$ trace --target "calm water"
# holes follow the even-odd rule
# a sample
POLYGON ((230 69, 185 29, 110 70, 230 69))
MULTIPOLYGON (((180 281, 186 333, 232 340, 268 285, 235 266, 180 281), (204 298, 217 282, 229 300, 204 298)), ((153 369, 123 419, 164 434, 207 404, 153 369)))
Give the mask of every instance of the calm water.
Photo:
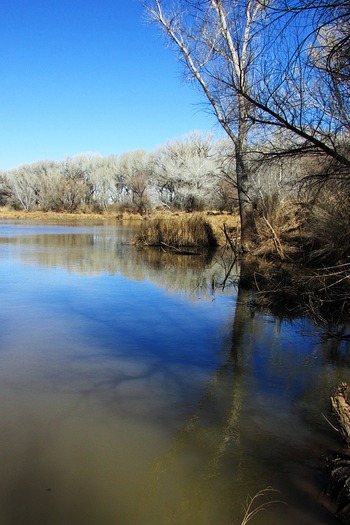
POLYGON ((319 459, 328 449, 342 446, 337 436, 323 416, 329 409, 329 399, 339 381, 350 381, 349 347, 337 341, 322 341, 313 325, 305 321, 281 322, 268 315, 254 314, 244 305, 248 293, 231 286, 222 291, 219 286, 225 275, 225 265, 221 257, 176 256, 133 247, 128 244, 134 232, 130 227, 110 223, 62 225, 2 221, 0 227, 0 524, 6 525, 228 525, 240 523, 247 496, 270 486, 280 492, 271 496, 285 503, 275 504, 250 523, 317 525, 338 523, 322 506, 319 459))

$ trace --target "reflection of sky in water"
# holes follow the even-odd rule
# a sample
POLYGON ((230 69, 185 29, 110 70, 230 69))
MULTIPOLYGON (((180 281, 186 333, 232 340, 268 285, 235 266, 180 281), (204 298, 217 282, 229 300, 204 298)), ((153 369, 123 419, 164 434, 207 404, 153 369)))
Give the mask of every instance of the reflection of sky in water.
MULTIPOLYGON (((0 461, 2 465, 0 480, 0 521, 2 525, 47 523, 57 525, 82 522, 86 525, 137 525, 206 525, 239 522, 241 505, 248 494, 270 485, 283 487, 283 496, 290 504, 288 515, 283 510, 261 523, 293 525, 297 522, 318 525, 331 523, 323 515, 311 520, 307 500, 301 512, 301 491, 291 483, 290 475, 299 459, 309 461, 316 443, 315 428, 320 429, 328 446, 330 430, 321 416, 334 385, 349 378, 349 365, 344 346, 320 342, 309 322, 279 322, 266 315, 252 315, 244 306, 235 320, 235 288, 213 295, 186 293, 186 266, 171 267, 167 274, 149 258, 146 279, 131 270, 133 261, 127 258, 136 252, 125 247, 111 273, 108 263, 108 243, 103 248, 97 274, 68 272, 57 254, 72 247, 62 241, 38 245, 39 252, 49 251, 52 258, 36 259, 36 243, 0 243, 0 412, 0 461), (43 486, 54 488, 51 500, 43 499, 43 486), (169 286, 172 280, 184 284, 177 292, 169 286), (141 517, 135 517, 135 501, 139 502, 141 517), (239 346, 231 343, 241 334, 239 346)), ((31 226, 26 230, 35 233, 83 233, 79 228, 31 226)), ((112 234, 112 230, 97 228, 99 235, 112 234)), ((80 250, 82 235, 74 257, 88 253, 80 250)))
MULTIPOLYGON (((219 363, 221 349, 222 331, 229 331, 233 312, 233 298, 219 294, 214 301, 200 300, 193 302, 185 296, 170 293, 148 281, 132 281, 119 275, 113 276, 105 274, 90 278, 68 273, 58 268, 41 268, 23 265, 2 259, 0 267, 1 290, 0 295, 1 302, 0 317, 2 329, 0 336, 3 355, 19 354, 21 361, 39 362, 35 371, 31 368, 37 381, 44 381, 47 370, 44 363, 51 363, 50 378, 51 386, 104 391, 116 396, 121 389, 121 384, 133 383, 134 391, 129 399, 132 403, 131 409, 135 411, 135 400, 137 396, 146 411, 148 403, 153 410, 152 394, 158 407, 163 395, 164 407, 175 394, 179 403, 185 400, 189 391, 200 388, 207 376, 219 363), (85 385, 80 384, 83 375, 86 381, 85 385), (153 388, 149 391, 147 387, 148 382, 153 388)), ((123 393, 122 399, 124 404, 128 399, 123 393)))
POLYGON ((73 233, 77 234, 82 233, 86 233, 91 231, 91 227, 85 226, 53 225, 40 225, 40 223, 35 224, 29 222, 18 221, 16 225, 14 226, 15 221, 0 221, 0 238, 17 237, 25 235, 55 234, 62 234, 73 233))
POLYGON ((291 401, 301 393, 310 382, 309 374, 315 372, 319 367, 313 355, 318 339, 315 334, 314 338, 305 337, 303 328, 308 326, 308 322, 299 320, 293 322, 281 321, 276 327, 276 323, 263 318, 259 324, 259 330, 254 340, 254 360, 255 376, 260 388, 263 388, 266 394, 271 396, 278 394, 281 402, 285 403, 291 401), (293 362, 293 368, 299 370, 291 382, 288 374, 291 362, 293 362), (307 376, 303 373, 308 370, 307 376), (314 361, 310 364, 310 359, 314 361))

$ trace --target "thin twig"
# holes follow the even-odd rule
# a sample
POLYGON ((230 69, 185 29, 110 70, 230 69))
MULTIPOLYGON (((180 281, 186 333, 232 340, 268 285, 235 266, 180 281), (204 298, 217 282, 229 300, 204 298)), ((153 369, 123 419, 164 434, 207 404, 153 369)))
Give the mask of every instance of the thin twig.
POLYGON ((340 433, 340 430, 333 425, 326 416, 322 413, 322 415, 329 425, 338 433, 340 433))
POLYGON ((263 497, 267 497, 268 494, 272 492, 280 492, 276 490, 269 487, 256 493, 253 497, 249 496, 246 501, 245 514, 241 523, 241 525, 246 525, 254 516, 263 511, 267 510, 267 508, 274 504, 280 503, 282 504, 286 504, 285 502, 278 500, 268 500, 262 503, 258 503, 258 500, 263 497))

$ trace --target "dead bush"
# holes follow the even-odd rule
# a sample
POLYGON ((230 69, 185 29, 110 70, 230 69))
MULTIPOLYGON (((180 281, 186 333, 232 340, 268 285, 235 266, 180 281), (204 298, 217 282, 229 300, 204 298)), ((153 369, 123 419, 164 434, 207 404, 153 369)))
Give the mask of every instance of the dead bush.
POLYGON ((309 263, 320 265, 325 265, 334 264, 347 261, 350 254, 350 197, 349 193, 344 191, 340 188, 324 188, 317 196, 309 210, 308 217, 303 229, 303 234, 305 241, 306 260, 309 263))
POLYGON ((256 246, 253 254, 272 258, 276 257, 282 260, 293 258, 294 259, 300 251, 300 231, 301 221, 300 206, 292 201, 286 200, 281 201, 277 193, 260 199, 255 205, 254 219, 256 236, 255 242, 256 246))

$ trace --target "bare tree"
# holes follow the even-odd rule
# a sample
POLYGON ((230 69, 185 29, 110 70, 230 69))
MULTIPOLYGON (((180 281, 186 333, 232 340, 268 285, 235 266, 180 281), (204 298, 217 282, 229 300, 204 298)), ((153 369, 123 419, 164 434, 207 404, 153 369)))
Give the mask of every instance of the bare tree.
POLYGON ((85 155, 81 155, 73 158, 68 157, 64 161, 56 163, 47 161, 38 163, 31 165, 37 176, 38 182, 38 206, 44 210, 75 212, 83 206, 92 204, 93 194, 93 185, 90 179, 93 166, 93 159, 85 155))
POLYGON ((251 102, 244 94, 248 92, 254 76, 254 64, 259 55, 259 36, 258 29, 265 15, 267 4, 254 0, 241 1, 235 0, 203 0, 199 1, 181 0, 171 8, 168 3, 162 0, 150 0, 144 3, 152 19, 160 24, 176 48, 190 75, 202 89, 214 112, 218 121, 235 145, 236 178, 242 229, 241 245, 244 250, 249 239, 250 214, 251 210, 249 173, 247 161, 248 143, 248 136, 251 131, 249 118, 251 102))
POLYGON ((180 139, 169 142, 154 153, 153 166, 153 178, 158 189, 160 200, 163 204, 191 211, 204 207, 209 207, 213 205, 214 200, 219 181, 218 179, 219 165, 214 155, 214 149, 211 136, 194 132, 180 139))
POLYGON ((319 154, 333 162, 335 168, 332 173, 327 162, 326 176, 337 173, 349 180, 350 163, 348 142, 349 132, 349 74, 350 10, 348 1, 326 0, 195 0, 179 0, 171 6, 164 0, 148 0, 143 2, 152 19, 161 26, 175 47, 190 76, 202 89, 219 122, 235 145, 235 169, 242 228, 242 247, 246 246, 249 239, 249 219, 252 181, 249 158, 255 146, 271 155, 288 154, 319 154), (260 147, 281 132, 284 139, 280 149, 268 149, 260 147))
POLYGON ((344 53, 350 37, 349 2, 339 2, 335 0, 275 0, 267 6, 264 24, 261 28, 263 47, 258 66, 258 71, 249 89, 240 91, 241 95, 252 104, 254 111, 250 115, 251 121, 263 127, 266 135, 275 134, 277 130, 288 131, 284 147, 276 149, 276 153, 311 153, 321 154, 333 160, 335 164, 349 171, 350 161, 346 145, 349 128, 349 62, 344 53))
POLYGON ((12 194, 12 190, 10 186, 5 172, 0 172, 0 206, 4 206, 8 203, 10 198, 12 194))
POLYGON ((45 211, 54 209, 53 201, 57 190, 57 182, 61 175, 60 167, 61 163, 50 161, 39 161, 30 165, 31 169, 36 175, 38 188, 37 203, 39 208, 45 211))
POLYGON ((6 184, 7 188, 6 192, 8 196, 7 201, 16 208, 28 211, 36 207, 38 203, 38 179, 36 171, 31 165, 23 165, 18 168, 7 172, 5 176, 6 184))
POLYGON ((111 204, 118 200, 118 193, 117 174, 118 160, 113 154, 107 157, 103 157, 99 155, 91 155, 84 160, 88 167, 87 173, 91 195, 91 205, 98 211, 106 211, 111 204))
POLYGON ((149 206, 149 198, 148 194, 150 170, 150 159, 147 153, 143 150, 137 150, 124 153, 120 156, 117 168, 117 175, 118 183, 122 188, 122 192, 127 202, 129 201, 132 207, 135 207, 137 212, 144 214, 149 206))

